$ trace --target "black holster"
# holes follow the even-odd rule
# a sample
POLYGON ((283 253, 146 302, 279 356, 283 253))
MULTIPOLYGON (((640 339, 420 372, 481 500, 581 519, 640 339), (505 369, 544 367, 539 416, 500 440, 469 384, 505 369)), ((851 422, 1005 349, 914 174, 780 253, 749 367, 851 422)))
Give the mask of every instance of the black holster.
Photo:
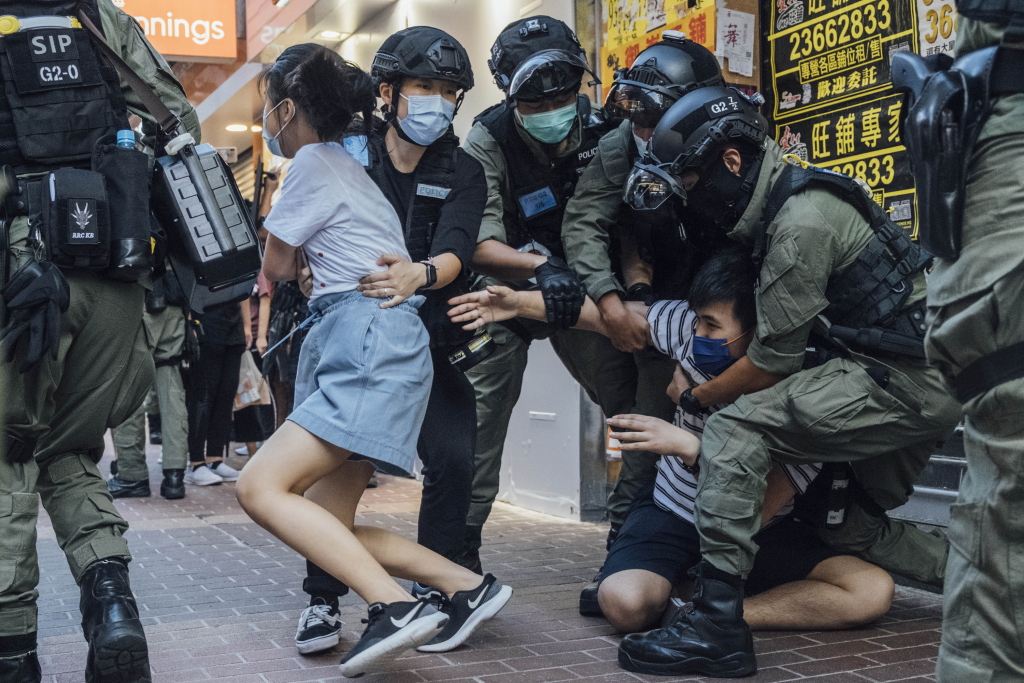
POLYGON ((955 62, 948 56, 940 55, 925 58, 909 52, 899 52, 892 58, 892 81, 897 90, 905 95, 901 136, 908 150, 915 178, 919 209, 920 243, 932 254, 948 260, 956 260, 960 252, 966 178, 973 148, 997 96, 1024 92, 1024 25, 1014 23, 1006 31, 1001 44, 970 53, 955 62))

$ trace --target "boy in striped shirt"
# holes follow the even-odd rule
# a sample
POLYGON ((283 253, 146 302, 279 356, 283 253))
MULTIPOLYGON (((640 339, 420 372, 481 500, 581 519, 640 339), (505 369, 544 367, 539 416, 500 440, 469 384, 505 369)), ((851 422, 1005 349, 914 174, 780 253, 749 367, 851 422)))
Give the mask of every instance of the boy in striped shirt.
MULTIPOLYGON (((603 614, 618 630, 631 633, 656 626, 669 604, 673 589, 700 560, 700 541, 692 518, 699 468, 700 438, 706 418, 722 406, 695 408, 685 398, 686 390, 711 379, 744 355, 756 323, 754 293, 757 274, 746 251, 725 250, 710 259, 695 277, 688 301, 659 301, 648 307, 627 301, 648 319, 650 344, 678 362, 675 379, 667 391, 678 406, 673 423, 642 415, 618 415, 608 420, 623 448, 661 453, 655 482, 636 494, 628 515, 599 575, 599 585, 583 591, 580 613, 603 614)), ((754 540, 761 547, 747 581, 743 615, 753 630, 814 630, 848 628, 873 621, 888 611, 895 586, 886 571, 852 556, 836 555, 821 541, 811 527, 791 517, 794 497, 804 492, 821 469, 820 464, 793 466, 776 463, 769 475, 762 516, 766 522, 754 540)), ((543 320, 545 311, 540 292, 516 292, 499 287, 454 299, 453 319, 473 327, 518 316, 543 320)), ((588 299, 576 327, 606 333, 606 327, 596 306, 588 299)))

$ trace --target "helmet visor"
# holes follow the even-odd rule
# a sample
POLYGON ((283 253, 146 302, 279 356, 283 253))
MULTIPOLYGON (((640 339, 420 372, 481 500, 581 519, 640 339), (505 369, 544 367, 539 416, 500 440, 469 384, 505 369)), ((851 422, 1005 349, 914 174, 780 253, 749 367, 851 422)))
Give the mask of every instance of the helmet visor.
POLYGON ((635 82, 618 80, 612 86, 605 101, 605 108, 609 116, 630 120, 635 126, 643 128, 654 128, 676 100, 662 93, 651 90, 635 82))
POLYGON ((525 60, 514 72, 509 82, 508 95, 511 99, 521 95, 526 99, 540 99, 557 95, 578 84, 584 73, 589 73, 596 81, 600 82, 595 73, 581 57, 565 51, 551 49, 538 52, 525 60), (574 75, 580 71, 578 78, 574 75))
POLYGON ((659 208, 674 194, 686 201, 686 191, 674 176, 664 169, 653 164, 646 164, 638 161, 627 179, 623 193, 623 201, 636 210, 653 210, 659 208))

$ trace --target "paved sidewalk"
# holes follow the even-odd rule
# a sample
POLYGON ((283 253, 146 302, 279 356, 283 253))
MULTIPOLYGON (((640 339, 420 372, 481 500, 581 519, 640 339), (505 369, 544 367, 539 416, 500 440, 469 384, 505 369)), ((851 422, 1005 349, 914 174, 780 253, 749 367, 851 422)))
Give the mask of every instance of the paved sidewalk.
MULTIPOLYGON (((130 573, 148 635, 155 683, 221 682, 226 683, 283 683, 305 681, 341 681, 337 668, 341 652, 357 642, 366 607, 354 594, 342 600, 343 635, 341 647, 323 656, 301 657, 293 644, 297 619, 306 602, 300 588, 305 562, 295 553, 247 519, 235 500, 233 483, 207 488, 189 487, 185 500, 167 501, 159 497, 158 447, 150 447, 152 498, 117 501, 117 507, 132 525, 127 537, 135 558, 130 573)), ((618 638, 603 620, 578 615, 578 592, 601 564, 607 526, 569 522, 498 504, 486 529, 482 554, 485 568, 516 588, 511 604, 463 647, 445 655, 414 655, 397 660, 388 672, 363 677, 362 682, 413 683, 432 681, 474 681, 478 683, 544 683, 562 681, 626 682, 688 680, 631 675, 619 669, 615 661, 618 638)), ((941 618, 940 597, 900 587, 892 611, 872 627, 852 631, 821 633, 760 633, 755 635, 760 672, 747 681, 772 682, 796 680, 841 683, 897 681, 932 682, 941 618)), ((85 647, 79 625, 78 592, 44 514, 40 519, 40 654, 46 683, 82 683, 85 647)), ((367 492, 361 510, 362 520, 414 538, 420 485, 409 480, 381 476, 381 487, 367 492)), ((107 473, 109 455, 100 466, 107 473)))

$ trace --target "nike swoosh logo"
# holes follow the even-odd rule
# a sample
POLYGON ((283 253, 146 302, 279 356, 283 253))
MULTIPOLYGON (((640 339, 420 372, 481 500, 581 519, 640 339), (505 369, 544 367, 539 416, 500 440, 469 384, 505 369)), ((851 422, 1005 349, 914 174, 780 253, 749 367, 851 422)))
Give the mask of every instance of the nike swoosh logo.
POLYGON ((481 591, 476 598, 468 603, 470 609, 475 609, 477 608, 488 591, 489 586, 485 586, 481 591))
POLYGON ((393 624, 396 628, 403 628, 406 626, 416 617, 423 607, 423 603, 418 603, 407 615, 400 620, 396 620, 393 616, 391 620, 393 624))

